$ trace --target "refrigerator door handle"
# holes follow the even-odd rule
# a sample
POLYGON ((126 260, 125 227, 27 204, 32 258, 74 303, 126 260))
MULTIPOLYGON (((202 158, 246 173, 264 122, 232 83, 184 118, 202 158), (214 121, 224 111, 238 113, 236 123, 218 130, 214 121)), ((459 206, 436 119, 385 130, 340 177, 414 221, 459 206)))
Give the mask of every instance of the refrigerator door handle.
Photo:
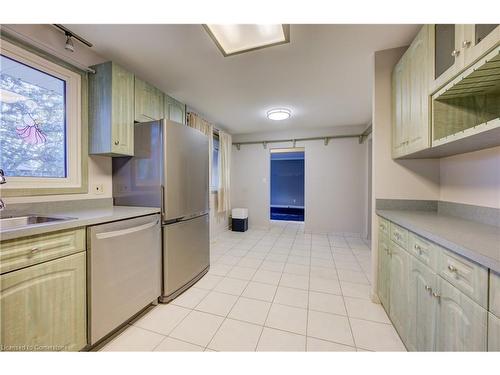
POLYGON ((165 208, 165 201, 164 203, 165 197, 165 188, 163 184, 160 187, 160 195, 161 199, 160 204, 161 205, 160 209, 162 220, 164 220, 166 215, 165 208))

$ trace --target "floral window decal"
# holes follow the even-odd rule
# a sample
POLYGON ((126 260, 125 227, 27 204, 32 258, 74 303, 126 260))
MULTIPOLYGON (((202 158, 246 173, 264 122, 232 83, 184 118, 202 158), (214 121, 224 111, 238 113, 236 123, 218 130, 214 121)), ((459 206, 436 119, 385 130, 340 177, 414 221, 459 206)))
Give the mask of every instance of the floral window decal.
POLYGON ((2 54, 0 58, 0 166, 9 177, 28 177, 67 178, 66 132, 66 81, 34 67, 25 64, 2 54))

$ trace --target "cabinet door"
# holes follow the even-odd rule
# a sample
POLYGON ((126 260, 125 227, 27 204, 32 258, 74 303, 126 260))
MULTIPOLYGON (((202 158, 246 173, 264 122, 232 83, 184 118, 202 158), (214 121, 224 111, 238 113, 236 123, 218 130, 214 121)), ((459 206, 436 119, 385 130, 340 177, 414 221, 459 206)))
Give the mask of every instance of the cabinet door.
POLYGON ((134 89, 134 75, 117 65, 113 64, 111 96, 112 94, 112 143, 111 147, 113 153, 124 155, 133 155, 134 153, 134 89))
POLYGON ((378 296, 382 304, 388 312, 389 310, 389 294, 390 272, 389 242, 388 238, 379 231, 379 235, 378 256, 378 296))
POLYGON ((487 311, 480 306, 456 288, 440 277, 438 277, 438 290, 436 298, 438 301, 437 315, 436 346, 436 351, 486 351, 487 345, 487 311))
POLYGON ((456 75, 464 66, 464 54, 462 50, 461 44, 463 40, 464 30, 464 25, 452 24, 435 24, 430 29, 433 47, 432 49, 434 78, 432 92, 443 85, 456 75))
POLYGON ((86 252, 81 252, 72 255, 9 273, 0 276, 0 314, 1 318, 0 341, 0 347, 9 351, 23 350, 38 351, 76 351, 86 347, 86 252))
POLYGON ((392 242, 390 245, 390 274, 389 297, 389 314, 394 326, 402 339, 406 344, 408 331, 408 307, 409 301, 408 294, 409 288, 408 284, 409 278, 409 263, 410 257, 408 253, 392 242))
POLYGON ((164 109, 165 113, 165 117, 171 120, 182 124, 186 124, 186 114, 185 105, 169 96, 165 95, 164 99, 165 105, 164 109))
POLYGON ((402 58, 394 68, 392 76, 392 110, 393 114, 392 119, 392 155, 394 159, 405 154, 407 134, 406 133, 405 123, 409 117, 406 111, 408 104, 408 98, 406 94, 408 90, 408 85, 406 69, 406 59, 404 54, 402 58))
POLYGON ((499 45, 500 41, 500 24, 469 24, 464 26, 464 37, 462 43, 462 47, 464 51, 465 61, 465 66, 468 66, 476 61, 495 47, 499 45))
POLYGON ((493 314, 489 313, 488 322, 488 352, 500 352, 500 318, 499 318, 493 314))
POLYGON ((436 290, 437 276, 431 269, 415 258, 410 257, 409 304, 409 313, 408 311, 409 323, 408 340, 407 345, 409 349, 413 351, 433 351, 434 347, 436 323, 436 313, 437 303, 436 298, 432 296, 432 291, 436 290))
POLYGON ((140 122, 147 122, 161 119, 163 116, 163 96, 162 92, 153 86, 146 82, 141 80, 136 77, 135 80, 135 121, 140 122))
POLYGON ((489 310, 497 316, 500 316, 500 274, 490 270, 489 285, 489 310))
POLYGON ((412 43, 407 52, 409 68, 408 82, 409 90, 409 109, 410 116, 408 124, 408 143, 406 153, 412 153, 430 147, 429 128, 430 130, 429 111, 429 104, 430 98, 429 94, 430 70, 429 48, 430 44, 429 37, 429 26, 424 25, 412 43))

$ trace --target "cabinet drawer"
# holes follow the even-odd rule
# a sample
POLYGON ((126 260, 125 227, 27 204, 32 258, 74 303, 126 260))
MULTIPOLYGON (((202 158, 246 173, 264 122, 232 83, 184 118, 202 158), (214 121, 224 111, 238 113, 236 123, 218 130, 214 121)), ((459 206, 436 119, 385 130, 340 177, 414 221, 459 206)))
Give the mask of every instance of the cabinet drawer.
POLYGON ((408 230, 405 229, 391 222, 390 225, 390 239, 399 245, 404 249, 407 250, 408 246, 408 230))
MULTIPOLYGON (((494 272, 490 270, 490 277, 489 288, 490 292, 489 303, 489 311, 495 315, 500 318, 500 274, 494 272)), ((500 337, 499 340, 500 342, 500 337)))
POLYGON ((379 218, 379 234, 389 236, 390 229, 390 225, 389 221, 380 217, 379 218))
POLYGON ((437 264, 441 248, 427 240, 413 233, 409 232, 409 246, 408 248, 409 252, 421 261, 430 268, 435 271, 437 270, 437 264))
POLYGON ((488 275, 488 270, 480 265, 452 252, 445 249, 442 249, 439 262, 438 271, 439 275, 465 294, 475 301, 485 309, 487 306, 488 275))
POLYGON ((2 242, 0 250, 0 273, 8 272, 50 260, 81 251, 85 250, 85 231, 83 227, 79 229, 55 232, 46 234, 21 238, 2 242))

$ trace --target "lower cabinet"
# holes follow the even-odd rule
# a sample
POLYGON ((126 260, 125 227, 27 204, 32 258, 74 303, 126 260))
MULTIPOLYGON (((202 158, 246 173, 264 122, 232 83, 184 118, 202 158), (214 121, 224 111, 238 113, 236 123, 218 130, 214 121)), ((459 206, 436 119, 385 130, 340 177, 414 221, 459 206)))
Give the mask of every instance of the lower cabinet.
POLYGON ((500 318, 489 312, 488 317, 488 351, 493 352, 500 352, 500 318))
POLYGON ((410 257, 407 252, 394 243, 391 243, 389 252, 390 256, 390 272, 389 295, 389 314, 394 326, 405 344, 407 340, 408 326, 408 307, 409 303, 408 288, 409 263, 410 257))
POLYGON ((378 296, 381 302, 384 307, 388 308, 389 304, 389 294, 390 270, 389 239, 385 236, 379 234, 378 259, 378 296))
POLYGON ((432 294, 436 290, 437 278, 437 274, 417 259, 412 257, 410 261, 409 294, 409 310, 408 314, 409 322, 407 348, 412 351, 432 351, 436 348, 434 344, 435 340, 437 309, 437 298, 432 294))
POLYGON ((0 280, 0 350, 5 351, 77 351, 85 347, 87 340, 86 317, 86 252, 78 253, 1 275, 0 280))
POLYGON ((432 266, 433 262, 427 265, 400 245, 379 230, 378 257, 378 295, 394 326, 409 351, 500 351, 500 319, 494 314, 488 311, 460 289, 438 274, 436 266, 432 266))
POLYGON ((436 351, 486 351, 487 347, 487 311, 480 306, 463 293, 443 279, 438 278, 438 290, 435 297, 438 301, 436 333, 436 351))

